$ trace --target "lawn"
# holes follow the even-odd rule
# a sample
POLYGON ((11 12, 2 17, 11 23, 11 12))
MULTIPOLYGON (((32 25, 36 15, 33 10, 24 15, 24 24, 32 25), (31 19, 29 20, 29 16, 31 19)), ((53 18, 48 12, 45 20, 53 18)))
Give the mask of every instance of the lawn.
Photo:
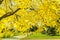
POLYGON ((31 34, 31 35, 26 37, 26 38, 31 39, 35 38, 42 39, 60 39, 60 36, 50 36, 45 34, 37 33, 33 33, 35 34, 31 34))
MULTIPOLYGON (((26 37, 21 39, 22 38, 18 39, 20 38, 17 39, 13 38, 10 40, 56 40, 60 40, 60 36, 49 36, 44 34, 38 33, 34 33, 26 37)), ((5 39, 8 40, 9 40, 11 39, 5 39)), ((2 39, 4 40, 6 40, 4 39, 2 39)))

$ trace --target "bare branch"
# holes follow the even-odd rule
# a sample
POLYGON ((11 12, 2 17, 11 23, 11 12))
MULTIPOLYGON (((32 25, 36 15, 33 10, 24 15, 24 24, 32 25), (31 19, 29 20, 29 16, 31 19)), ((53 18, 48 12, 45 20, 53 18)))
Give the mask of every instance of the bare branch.
POLYGON ((15 14, 19 9, 20 11, 20 8, 17 9, 17 10, 13 12, 9 12, 5 14, 1 17, 0 16, 0 20, 4 19, 5 18, 15 14))

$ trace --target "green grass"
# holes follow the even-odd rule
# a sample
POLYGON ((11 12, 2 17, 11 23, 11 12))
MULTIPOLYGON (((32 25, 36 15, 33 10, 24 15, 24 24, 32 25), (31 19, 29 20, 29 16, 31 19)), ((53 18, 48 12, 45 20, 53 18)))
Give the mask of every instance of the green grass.
POLYGON ((30 38, 28 39, 32 38, 36 38, 45 39, 60 39, 60 36, 50 36, 45 34, 37 33, 33 33, 35 34, 32 34, 26 38, 30 38))

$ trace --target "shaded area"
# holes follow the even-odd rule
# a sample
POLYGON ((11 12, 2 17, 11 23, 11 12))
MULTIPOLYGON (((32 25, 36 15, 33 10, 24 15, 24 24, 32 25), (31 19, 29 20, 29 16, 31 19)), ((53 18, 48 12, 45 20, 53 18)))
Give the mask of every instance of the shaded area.
POLYGON ((1 3, 5 0, 0 0, 0 4, 3 4, 1 3))

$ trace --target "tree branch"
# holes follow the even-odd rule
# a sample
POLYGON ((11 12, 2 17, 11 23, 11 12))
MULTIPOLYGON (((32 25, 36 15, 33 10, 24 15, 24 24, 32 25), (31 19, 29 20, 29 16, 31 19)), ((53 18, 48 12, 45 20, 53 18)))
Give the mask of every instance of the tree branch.
POLYGON ((1 17, 0 18, 1 21, 2 19, 10 16, 15 14, 19 9, 20 11, 20 8, 17 9, 17 10, 13 12, 9 12, 5 14, 1 17))
POLYGON ((2 4, 3 0, 0 0, 0 4, 2 4))

